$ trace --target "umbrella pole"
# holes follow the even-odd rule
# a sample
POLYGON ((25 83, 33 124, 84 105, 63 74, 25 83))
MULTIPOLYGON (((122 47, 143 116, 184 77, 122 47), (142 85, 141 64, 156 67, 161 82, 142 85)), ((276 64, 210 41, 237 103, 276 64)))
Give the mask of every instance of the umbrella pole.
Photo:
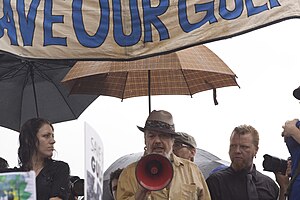
POLYGON ((37 102, 36 92, 34 80, 34 76, 33 69, 32 68, 34 67, 30 66, 30 74, 32 82, 33 91, 34 95, 35 106, 37 115, 38 118, 39 116, 37 102))
POLYGON ((151 77, 150 70, 148 70, 148 97, 149 111, 149 115, 151 112, 151 94, 150 90, 151 84, 151 77))

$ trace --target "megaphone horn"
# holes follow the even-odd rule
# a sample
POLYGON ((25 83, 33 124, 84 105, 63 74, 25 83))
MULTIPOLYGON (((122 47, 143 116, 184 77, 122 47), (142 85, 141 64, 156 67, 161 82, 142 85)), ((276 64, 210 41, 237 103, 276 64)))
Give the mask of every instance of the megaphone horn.
POLYGON ((149 154, 147 155, 142 157, 137 164, 135 173, 138 182, 141 186, 150 191, 155 191, 160 190, 168 186, 171 181, 173 177, 173 168, 171 163, 168 158, 165 157, 159 154, 149 154))

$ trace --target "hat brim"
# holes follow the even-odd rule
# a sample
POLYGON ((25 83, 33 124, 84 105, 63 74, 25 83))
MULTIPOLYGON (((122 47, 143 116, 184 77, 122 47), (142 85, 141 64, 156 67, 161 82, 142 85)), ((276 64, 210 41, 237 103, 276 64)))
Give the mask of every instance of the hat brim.
POLYGON ((293 95, 296 99, 300 100, 300 87, 299 87, 293 91, 293 95))
POLYGON ((170 134, 175 135, 179 135, 174 131, 165 129, 155 128, 143 128, 139 126, 136 127, 140 130, 140 131, 145 132, 145 130, 151 130, 161 132, 170 134))
POLYGON ((175 137, 175 142, 177 142, 185 144, 193 148, 198 148, 196 146, 188 142, 182 140, 175 137))
POLYGON ((144 132, 144 128, 143 128, 139 126, 136 127, 141 131, 144 132))

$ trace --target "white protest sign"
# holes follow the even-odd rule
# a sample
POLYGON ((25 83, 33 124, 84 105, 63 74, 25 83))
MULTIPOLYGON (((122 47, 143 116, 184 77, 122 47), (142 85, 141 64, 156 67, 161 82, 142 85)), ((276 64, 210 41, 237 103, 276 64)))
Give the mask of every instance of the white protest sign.
POLYGON ((34 171, 30 171, 28 172, 16 172, 0 173, 0 200, 36 200, 36 192, 35 177, 35 173, 34 171))
POLYGON ((85 199, 92 200, 99 200, 102 198, 103 190, 103 144, 101 139, 99 135, 90 125, 85 122, 84 128, 85 136, 85 184, 84 182, 85 188, 85 194, 84 192, 85 199))

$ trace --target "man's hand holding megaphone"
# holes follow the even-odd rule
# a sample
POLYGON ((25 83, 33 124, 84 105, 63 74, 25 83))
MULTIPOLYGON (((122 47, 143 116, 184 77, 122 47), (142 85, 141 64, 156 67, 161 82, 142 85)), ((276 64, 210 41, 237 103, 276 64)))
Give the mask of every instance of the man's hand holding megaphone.
POLYGON ((146 195, 148 191, 155 191, 160 190, 168 186, 170 183, 173 177, 173 168, 171 163, 168 158, 159 154, 154 153, 143 156, 142 158, 141 158, 137 165, 135 173, 136 173, 136 178, 141 187, 140 186, 140 190, 136 193, 136 197, 137 197, 138 194, 140 198, 136 199, 143 199, 146 195))

